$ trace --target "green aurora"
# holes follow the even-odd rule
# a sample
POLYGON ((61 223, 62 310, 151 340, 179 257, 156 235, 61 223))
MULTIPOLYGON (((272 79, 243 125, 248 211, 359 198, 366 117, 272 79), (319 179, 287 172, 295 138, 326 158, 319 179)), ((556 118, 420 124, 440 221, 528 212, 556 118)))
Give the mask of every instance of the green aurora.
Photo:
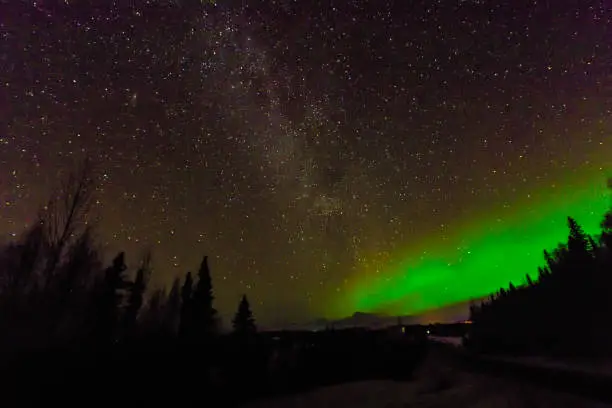
POLYGON ((527 274, 533 277, 537 275, 537 267, 543 265, 543 249, 555 249, 559 243, 566 242, 568 233, 567 217, 571 216, 578 220, 588 234, 600 234, 600 225, 604 214, 610 207, 610 197, 603 174, 599 173, 577 181, 572 187, 540 189, 536 197, 529 197, 504 214, 493 216, 486 216, 462 229, 450 245, 426 252, 405 251, 403 256, 395 257, 403 260, 385 269, 379 275, 359 278, 341 301, 341 307, 356 311, 398 314, 416 314, 456 303, 485 297, 510 283, 523 284, 527 274))

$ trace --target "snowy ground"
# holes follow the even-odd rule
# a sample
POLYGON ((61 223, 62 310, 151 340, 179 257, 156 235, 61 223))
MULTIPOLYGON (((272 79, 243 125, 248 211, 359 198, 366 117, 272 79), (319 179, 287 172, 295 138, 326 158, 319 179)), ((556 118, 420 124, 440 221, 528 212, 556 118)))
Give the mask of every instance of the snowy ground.
POLYGON ((429 340, 443 344, 450 345, 456 347, 462 347, 463 345, 463 339, 460 337, 447 337, 429 336, 429 340))
POLYGON ((515 383, 508 380, 492 378, 481 374, 462 372, 450 366, 444 357, 431 355, 416 374, 416 380, 409 382, 379 381, 369 381, 326 387, 304 394, 258 402, 248 406, 252 408, 340 408, 346 407, 357 408, 406 408, 410 407, 427 408, 463 407, 478 408, 529 408, 536 407, 595 408, 612 406, 587 400, 571 395, 542 389, 535 386, 515 383))
POLYGON ((506 361, 523 364, 527 366, 534 366, 571 371, 583 372, 589 374, 594 374, 605 375, 612 378, 612 362, 608 359, 597 361, 582 362, 578 361, 564 361, 554 360, 550 358, 533 356, 535 357, 513 357, 509 358, 503 357, 491 357, 492 360, 506 361))

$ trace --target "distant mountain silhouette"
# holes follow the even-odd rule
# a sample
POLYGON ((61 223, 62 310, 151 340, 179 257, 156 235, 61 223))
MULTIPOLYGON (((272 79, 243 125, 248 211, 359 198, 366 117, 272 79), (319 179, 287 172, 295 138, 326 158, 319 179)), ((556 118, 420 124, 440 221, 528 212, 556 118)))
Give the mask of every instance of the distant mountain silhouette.
POLYGON ((414 316, 396 316, 381 314, 357 312, 351 316, 341 319, 333 320, 322 318, 314 320, 305 324, 295 324, 283 328, 286 330, 298 330, 318 331, 328 329, 366 328, 373 329, 378 329, 396 325, 401 321, 402 324, 414 324, 416 321, 414 316))
MULTIPOLYGON (((282 326, 282 329, 299 331, 303 330, 310 331, 318 331, 332 328, 336 329, 359 328, 379 329, 396 325, 401 322, 402 325, 441 323, 452 323, 467 320, 469 316, 469 307, 471 302, 478 302, 482 299, 475 299, 449 305, 436 309, 431 310, 417 315, 391 315, 380 313, 376 313, 356 312, 351 316, 336 320, 330 319, 320 318, 304 324, 294 324, 282 326)), ((270 327, 263 330, 272 330, 270 327)))
POLYGON ((356 312, 352 316, 332 322, 334 328, 340 329, 342 328, 363 327, 373 329, 377 329, 397 325, 401 321, 402 324, 408 324, 415 318, 411 316, 392 316, 381 314, 375 314, 360 312, 356 312))

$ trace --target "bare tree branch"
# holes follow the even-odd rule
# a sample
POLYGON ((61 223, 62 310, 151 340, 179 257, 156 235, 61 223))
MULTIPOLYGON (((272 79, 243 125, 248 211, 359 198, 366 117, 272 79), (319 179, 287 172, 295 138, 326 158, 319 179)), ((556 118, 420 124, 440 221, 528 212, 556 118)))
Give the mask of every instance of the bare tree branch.
POLYGON ((85 160, 75 171, 70 174, 55 196, 50 199, 43 216, 43 222, 46 228, 46 236, 49 249, 49 255, 43 278, 47 280, 51 278, 68 245, 78 235, 78 230, 84 228, 87 223, 86 217, 90 208, 94 185, 93 180, 93 168, 89 160, 85 160))

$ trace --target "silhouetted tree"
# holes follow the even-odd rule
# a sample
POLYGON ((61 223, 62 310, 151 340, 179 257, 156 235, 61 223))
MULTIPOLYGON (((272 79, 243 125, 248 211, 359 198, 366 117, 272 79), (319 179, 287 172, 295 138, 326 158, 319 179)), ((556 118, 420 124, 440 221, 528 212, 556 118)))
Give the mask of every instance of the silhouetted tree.
POLYGON ((84 336, 88 325, 95 324, 97 317, 92 310, 91 291, 101 268, 101 264, 98 253, 94 246, 91 229, 89 226, 74 243, 67 252, 67 260, 59 269, 56 283, 52 288, 55 293, 56 302, 52 303, 54 307, 52 311, 55 315, 49 318, 49 332, 55 331, 65 342, 71 337, 75 340, 84 336))
POLYGON ((164 324, 165 330, 174 335, 176 335, 178 331, 178 327, 180 319, 181 303, 181 293, 180 278, 177 277, 174 281, 170 291, 168 297, 164 312, 164 324))
POLYGON ((53 192, 52 197, 22 238, 6 247, 0 262, 0 325, 8 325, 13 328, 4 332, 3 341, 14 335, 20 345, 33 341, 41 345, 59 337, 64 339, 77 336, 77 331, 84 330, 85 325, 76 322, 83 319, 85 311, 92 311, 84 299, 92 299, 83 292, 91 290, 90 279, 98 270, 98 259, 91 240, 91 227, 87 222, 87 213, 93 190, 92 166, 86 160, 80 168, 70 174, 60 188, 53 192), (20 334, 18 327, 25 330, 20 334))
POLYGON ((543 251, 544 255, 544 258, 546 262, 548 269, 551 270, 556 266, 557 262, 550 253, 546 250, 543 251))
POLYGON ((165 330, 163 323, 163 321, 166 303, 166 292, 162 287, 152 292, 145 306, 142 315, 142 323, 144 332, 150 335, 155 335, 162 334, 165 330))
POLYGON ((570 231, 567 248, 568 249, 568 253, 572 255, 572 260, 579 262, 586 262, 592 259, 592 248, 590 244, 591 241, 580 225, 572 217, 568 217, 568 224, 570 231))
POLYGON ((58 286, 60 298, 66 298, 70 296, 70 293, 75 287, 88 285, 94 277, 93 273, 99 266, 99 261, 97 252, 94 247, 91 228, 88 227, 76 241, 69 252, 68 258, 58 277, 58 286))
POLYGON ((181 290, 181 304, 179 328, 179 335, 182 339, 186 340, 191 337, 193 328, 193 280, 191 272, 188 272, 187 274, 181 290))
MULTIPOLYGON (((610 209, 611 210, 607 211, 601 224, 602 232, 602 243, 608 250, 612 252, 612 205, 610 209)), ((608 180, 608 188, 612 194, 612 178, 608 180)))
POLYGON ((548 268, 542 267, 538 267, 538 278, 541 282, 542 279, 544 279, 549 275, 550 271, 548 268))
POLYGON ((256 332, 256 327, 254 318, 246 295, 243 295, 232 323, 235 334, 243 335, 252 334, 256 332))
POLYGON ((608 249, 612 249, 612 210, 607 212, 602 223, 603 234, 602 235, 602 240, 604 244, 608 249))
POLYGON ((2 285, 0 289, 0 329, 3 334, 0 338, 0 347, 5 350, 15 347, 28 347, 30 342, 39 344, 43 337, 50 337, 45 328, 48 310, 42 302, 43 298, 40 288, 40 274, 45 262, 45 247, 42 224, 36 223, 16 242, 8 245, 3 249, 0 276, 2 285))
POLYGON ((195 336, 202 338, 215 333, 217 328, 217 312, 213 306, 214 297, 212 288, 212 284, 210 272, 208 264, 208 258, 206 255, 202 260, 198 274, 198 281, 193 294, 193 306, 194 332, 195 336))
POLYGON ((127 303, 125 311, 125 328, 128 335, 134 334, 136 327, 138 315, 142 306, 144 296, 151 271, 151 256, 148 252, 144 257, 137 272, 133 283, 129 284, 129 291, 127 303))
POLYGON ((59 190, 48 202, 40 217, 44 226, 45 236, 48 247, 47 261, 43 275, 45 285, 50 283, 57 266, 61 261, 64 252, 74 237, 80 235, 79 229, 87 227, 87 215, 94 189, 93 178, 93 168, 89 160, 85 160, 78 169, 70 174, 59 190))
POLYGON ((589 234, 588 239, 590 249, 591 247, 592 256, 595 257, 598 255, 598 250, 599 252, 600 247, 599 243, 591 236, 589 234))
POLYGON ((125 264, 125 256, 124 252, 120 252, 113 260, 112 265, 105 270, 103 279, 100 286, 100 291, 98 309, 98 322, 95 340, 107 344, 114 340, 115 332, 119 318, 119 309, 122 299, 122 295, 119 290, 125 289, 127 285, 124 273, 127 268, 125 264))
POLYGON ((546 266, 538 268, 538 278, 535 282, 527 275, 527 285, 516 287, 511 283, 508 290, 500 289, 499 293, 480 305, 471 308, 472 332, 471 343, 498 350, 549 353, 589 353, 601 346, 602 333, 598 323, 608 318, 601 311, 610 309, 612 303, 609 291, 612 286, 612 282, 605 283, 610 275, 602 272, 609 249, 603 251, 594 238, 586 234, 575 219, 568 217, 568 225, 569 231, 567 244, 560 244, 552 253, 544 251, 546 266), (567 317, 573 315, 581 316, 581 330, 567 330, 567 317), (575 303, 570 299, 579 299, 575 303))

